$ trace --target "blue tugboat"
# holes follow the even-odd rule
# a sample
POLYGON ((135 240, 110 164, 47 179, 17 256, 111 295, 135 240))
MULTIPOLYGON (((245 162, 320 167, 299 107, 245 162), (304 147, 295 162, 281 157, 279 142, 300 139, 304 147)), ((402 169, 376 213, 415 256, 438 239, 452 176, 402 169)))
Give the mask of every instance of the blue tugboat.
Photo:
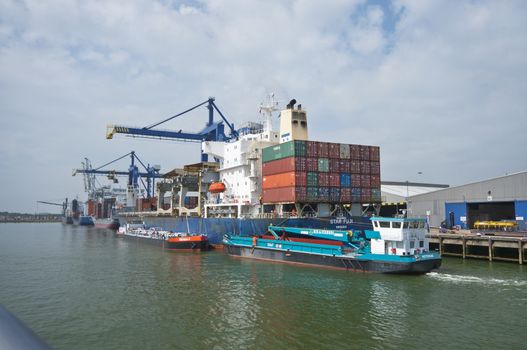
POLYGON ((418 218, 392 218, 372 217, 373 230, 357 231, 345 231, 275 226, 269 226, 267 235, 247 237, 227 234, 224 238, 224 247, 230 255, 247 258, 326 267, 365 272, 409 274, 421 274, 439 268, 441 264, 441 258, 438 252, 429 251, 429 243, 426 237, 425 220, 418 218))

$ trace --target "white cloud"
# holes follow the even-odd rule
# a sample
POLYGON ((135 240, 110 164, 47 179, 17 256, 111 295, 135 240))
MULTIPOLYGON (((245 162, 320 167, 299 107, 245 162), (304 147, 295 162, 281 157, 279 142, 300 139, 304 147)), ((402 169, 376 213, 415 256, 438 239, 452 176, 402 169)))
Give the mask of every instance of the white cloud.
MULTIPOLYGON (((257 118, 257 106, 267 92, 275 91, 284 104, 293 96, 308 109, 312 139, 381 145, 384 180, 421 180, 414 176, 421 170, 423 181, 455 184, 523 169, 527 163, 525 152, 527 70, 526 6, 523 2, 442 2, 398 1, 382 6, 362 1, 332 1, 322 6, 319 1, 222 1, 194 2, 136 0, 127 2, 39 1, 0 1, 0 111, 2 118, 0 160, 0 180, 9 183, 0 210, 32 210, 35 200, 82 194, 81 179, 68 177, 85 155, 98 165, 135 149, 149 163, 161 163, 165 170, 199 159, 199 147, 118 137, 110 142, 104 139, 105 126, 109 123, 144 126, 171 116, 214 95, 219 106, 236 125, 257 118)), ((166 128, 198 131, 206 122, 205 108, 179 120, 167 123, 166 128)))

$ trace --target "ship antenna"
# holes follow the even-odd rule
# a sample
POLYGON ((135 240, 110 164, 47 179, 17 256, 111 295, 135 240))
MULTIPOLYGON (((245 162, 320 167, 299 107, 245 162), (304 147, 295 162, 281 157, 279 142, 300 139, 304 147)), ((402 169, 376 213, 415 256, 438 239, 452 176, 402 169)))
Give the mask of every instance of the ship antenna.
POLYGON ((279 102, 275 101, 274 97, 274 93, 270 93, 268 96, 267 104, 265 106, 263 101, 262 103, 261 103, 259 108, 259 112, 264 114, 264 132, 271 132, 272 130, 272 113, 279 110, 278 106, 279 102))

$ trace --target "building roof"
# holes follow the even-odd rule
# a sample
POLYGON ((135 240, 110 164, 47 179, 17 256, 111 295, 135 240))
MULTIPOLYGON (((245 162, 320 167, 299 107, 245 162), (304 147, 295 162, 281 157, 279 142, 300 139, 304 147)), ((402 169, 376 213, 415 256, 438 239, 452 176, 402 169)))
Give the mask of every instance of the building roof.
POLYGON ((439 190, 450 187, 449 185, 441 184, 419 183, 409 182, 382 181, 381 184, 381 192, 385 202, 397 202, 404 201, 406 198, 439 190))

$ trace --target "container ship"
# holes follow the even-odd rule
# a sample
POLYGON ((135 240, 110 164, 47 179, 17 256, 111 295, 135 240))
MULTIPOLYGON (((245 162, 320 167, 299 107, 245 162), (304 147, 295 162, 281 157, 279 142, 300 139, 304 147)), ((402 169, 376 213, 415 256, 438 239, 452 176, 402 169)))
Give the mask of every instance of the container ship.
MULTIPOLYGON (((224 235, 231 234, 246 236, 266 231, 269 225, 348 230, 372 229, 371 223, 363 214, 363 205, 367 203, 376 209, 381 200, 380 181, 380 150, 377 146, 309 141, 307 111, 293 99, 280 113, 280 131, 274 131, 272 125, 272 113, 279 110, 271 96, 269 104, 260 107, 264 117, 263 123, 251 122, 236 131, 236 137, 228 140, 206 140, 201 143, 202 154, 216 161, 204 161, 167 172, 156 184, 156 197, 137 199, 136 188, 129 183, 125 207, 115 213, 122 226, 128 222, 140 220, 148 227, 162 227, 166 230, 208 235, 210 244, 222 244, 224 235)), ((128 127, 108 126, 107 139, 117 132, 128 132, 128 127)))

